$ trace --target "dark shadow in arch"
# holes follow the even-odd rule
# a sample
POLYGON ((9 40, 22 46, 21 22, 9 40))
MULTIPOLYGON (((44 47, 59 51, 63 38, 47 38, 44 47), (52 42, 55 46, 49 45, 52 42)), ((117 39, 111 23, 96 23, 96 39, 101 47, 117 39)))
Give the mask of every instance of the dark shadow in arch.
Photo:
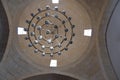
POLYGON ((4 8, 2 4, 1 0, 0 1, 0 63, 2 59, 5 52, 8 40, 9 34, 9 26, 7 16, 4 8))
POLYGON ((52 74, 45 74, 34 76, 24 79, 22 80, 79 80, 72 77, 58 74, 54 74, 50 73, 52 74))

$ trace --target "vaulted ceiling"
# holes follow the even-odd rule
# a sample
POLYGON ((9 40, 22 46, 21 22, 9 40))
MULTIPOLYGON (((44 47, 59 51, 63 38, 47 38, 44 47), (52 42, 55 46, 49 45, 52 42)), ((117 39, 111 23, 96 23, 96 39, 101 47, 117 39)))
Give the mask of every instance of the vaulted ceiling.
MULTIPOLYGON (((116 71, 114 70, 114 66, 111 61, 108 50, 109 50, 106 43, 106 36, 108 25, 108 23, 113 12, 118 2, 117 0, 68 0, 60 0, 59 4, 54 4, 53 5, 52 0, 4 0, 0 1, 0 11, 1 9, 0 16, 0 39, 1 43, 0 44, 0 80, 46 80, 50 79, 57 80, 107 80, 118 80, 117 74, 116 76, 116 71), (72 17, 72 18, 71 22, 76 26, 74 29, 75 35, 73 39, 73 44, 71 44, 68 50, 69 51, 63 51, 62 55, 56 55, 52 57, 48 55, 44 56, 42 56, 38 53, 34 53, 34 48, 32 47, 33 48, 28 47, 29 41, 24 39, 27 35, 19 35, 18 32, 18 28, 25 28, 29 25, 25 23, 26 20, 30 20, 32 17, 29 15, 32 13, 37 13, 37 8, 45 9, 46 5, 50 5, 50 8, 54 8, 56 5, 60 11, 65 10, 67 15, 72 17), (93 30, 91 36, 86 36, 84 35, 84 31, 89 29, 93 30), (50 61, 53 60, 57 60, 57 67, 50 67, 50 61)), ((56 24, 60 24, 58 23, 56 22, 56 24)), ((70 35, 69 33, 68 36, 70 35)))

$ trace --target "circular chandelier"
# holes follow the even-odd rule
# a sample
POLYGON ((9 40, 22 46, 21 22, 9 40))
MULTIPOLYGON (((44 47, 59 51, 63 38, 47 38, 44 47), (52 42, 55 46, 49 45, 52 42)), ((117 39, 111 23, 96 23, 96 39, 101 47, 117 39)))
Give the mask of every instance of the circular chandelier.
POLYGON ((24 31, 27 31, 27 37, 26 35, 25 40, 27 40, 31 43, 28 44, 28 47, 33 47, 34 49, 34 53, 39 53, 43 56, 47 55, 48 54, 52 57, 56 54, 60 55, 65 52, 63 51, 68 51, 68 47, 73 43, 73 38, 75 35, 74 31, 72 30, 75 28, 75 24, 74 26, 71 21, 72 17, 70 17, 66 15, 66 11, 64 10, 60 11, 56 5, 53 10, 52 8, 51 10, 50 6, 47 5, 45 9, 44 10, 40 9, 38 9, 38 12, 36 14, 32 13, 30 14, 32 18, 30 19, 32 20, 26 20, 27 25, 28 24, 27 28, 24 28, 24 31))

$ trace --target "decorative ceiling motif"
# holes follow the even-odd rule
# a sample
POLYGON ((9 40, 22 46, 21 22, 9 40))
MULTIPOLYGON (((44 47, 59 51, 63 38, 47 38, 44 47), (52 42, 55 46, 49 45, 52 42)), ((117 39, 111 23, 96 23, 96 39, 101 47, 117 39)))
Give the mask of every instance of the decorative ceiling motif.
POLYGON ((55 67, 59 68, 67 66, 70 66, 71 68, 71 64, 76 64, 77 60, 78 62, 80 58, 81 62, 83 58, 86 57, 87 53, 88 52, 85 52, 92 48, 88 46, 91 44, 92 30, 91 20, 88 13, 87 12, 84 7, 75 1, 73 0, 69 3, 65 0, 61 1, 57 4, 52 3, 52 1, 50 0, 49 2, 45 0, 43 1, 34 1, 25 8, 22 13, 20 17, 18 26, 17 27, 18 37, 18 41, 19 45, 18 48, 20 48, 20 53, 19 54, 29 61, 30 61, 31 64, 37 67, 40 67, 49 69, 49 67, 55 67))
MULTIPOLYGON (((79 80, 118 80, 114 67, 111 63, 110 56, 108 56, 108 52, 106 47, 105 33, 107 27, 106 25, 108 21, 111 16, 110 15, 114 16, 113 12, 116 12, 115 8, 120 1, 114 0, 115 1, 109 0, 68 0, 31 0, 1 0, 0 3, 4 6, 0 9, 4 8, 6 10, 0 12, 1 18, 1 24, 6 25, 6 26, 0 26, 1 28, 0 30, 6 34, 6 27, 8 22, 10 31, 7 39, 1 38, 1 44, 4 44, 6 39, 8 40, 5 47, 1 45, 1 49, 5 48, 3 59, 2 60, 0 66, 0 80, 31 80, 40 79, 38 80, 46 79, 50 79, 59 80, 57 79, 66 80, 74 80, 72 79, 79 80), (6 20, 3 12, 6 12, 8 20, 6 24, 6 20), (46 8, 44 9, 37 9, 39 8, 46 8), (73 22, 76 26, 76 27, 72 24, 73 22), (59 10, 57 7, 54 6, 59 6, 59 10), (25 22, 26 19, 27 25, 25 22), (50 6, 45 5, 51 5, 50 6), (27 14, 32 14, 30 15, 27 14), (68 16, 73 16, 71 17, 68 16), (18 36, 17 34, 18 31, 18 36)), ((6 37, 7 36, 3 34, 0 35, 6 37)))
POLYGON ((68 49, 71 43, 72 44, 73 44, 73 40, 72 40, 75 35, 74 31, 75 25, 73 25, 71 21, 72 17, 67 16, 67 14, 65 10, 61 11, 60 11, 56 5, 54 8, 55 9, 51 9, 49 5, 48 4, 44 10, 40 9, 37 10, 39 11, 35 14, 33 13, 29 14, 32 16, 31 20, 26 20, 26 22, 28 25, 25 29, 24 27, 24 31, 27 31, 27 37, 26 35, 25 40, 27 40, 31 43, 28 44, 28 47, 33 47, 34 49, 34 53, 39 53, 43 56, 46 56, 44 55, 48 54, 52 57, 53 57, 55 53, 56 54, 60 55, 63 54, 63 51, 68 51, 68 49))

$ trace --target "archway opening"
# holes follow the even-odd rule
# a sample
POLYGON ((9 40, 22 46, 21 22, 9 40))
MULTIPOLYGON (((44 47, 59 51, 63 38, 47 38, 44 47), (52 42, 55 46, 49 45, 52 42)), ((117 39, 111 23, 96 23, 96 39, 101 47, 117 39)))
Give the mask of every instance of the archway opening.
POLYGON ((22 80, 79 80, 72 77, 58 74, 42 74, 44 75, 41 75, 33 76, 22 80))
POLYGON ((0 2, 0 61, 1 61, 5 52, 7 43, 8 42, 9 30, 9 26, 7 16, 4 8, 1 1, 0 2))

